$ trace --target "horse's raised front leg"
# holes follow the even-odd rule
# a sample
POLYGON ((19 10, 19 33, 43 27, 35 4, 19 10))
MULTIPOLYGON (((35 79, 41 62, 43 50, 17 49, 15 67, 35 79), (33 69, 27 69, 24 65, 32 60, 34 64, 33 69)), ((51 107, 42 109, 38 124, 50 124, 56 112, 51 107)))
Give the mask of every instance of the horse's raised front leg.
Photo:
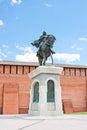
POLYGON ((54 64, 52 54, 51 52, 50 57, 51 55, 52 65, 54 64))
POLYGON ((38 57, 39 65, 42 65, 42 59, 39 55, 38 57))
POLYGON ((46 61, 46 57, 44 52, 42 52, 43 54, 43 58, 42 65, 45 65, 46 61))

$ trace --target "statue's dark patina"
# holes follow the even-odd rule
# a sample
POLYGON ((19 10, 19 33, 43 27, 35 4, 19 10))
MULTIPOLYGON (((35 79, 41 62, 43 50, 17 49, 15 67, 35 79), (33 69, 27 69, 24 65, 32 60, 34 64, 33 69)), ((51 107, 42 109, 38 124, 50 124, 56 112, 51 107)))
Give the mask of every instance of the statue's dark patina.
POLYGON ((51 56, 52 62, 53 65, 53 59, 52 54, 56 53, 52 50, 52 48, 54 43, 56 39, 52 34, 49 34, 49 35, 45 32, 43 32, 43 33, 38 40, 36 40, 32 43, 31 44, 36 47, 39 48, 37 52, 37 54, 38 60, 40 65, 45 65, 46 61, 49 56, 51 56))

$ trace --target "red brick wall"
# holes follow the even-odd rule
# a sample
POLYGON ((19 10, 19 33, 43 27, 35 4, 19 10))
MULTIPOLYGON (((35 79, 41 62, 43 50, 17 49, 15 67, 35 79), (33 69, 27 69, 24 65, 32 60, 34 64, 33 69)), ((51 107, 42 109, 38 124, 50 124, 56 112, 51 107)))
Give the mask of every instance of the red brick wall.
POLYGON ((3 101, 3 85, 4 84, 0 83, 0 115, 2 113, 2 109, 3 101))
POLYGON ((61 76, 61 83, 62 93, 63 107, 66 107, 64 108, 65 112, 66 113, 70 113, 70 111, 77 112, 78 111, 87 111, 87 90, 86 75, 86 69, 68 68, 69 69, 65 68, 63 74, 61 76), (72 106, 72 111, 71 108, 71 104, 72 106), (70 110, 69 109, 70 106, 70 110))
MULTIPOLYGON (((30 91, 31 81, 28 76, 28 73, 34 69, 36 68, 32 66, 28 66, 14 65, 0 65, 0 113, 8 114, 9 112, 9 114, 16 113, 26 113, 28 112, 30 97, 30 91), (15 101, 14 97, 18 97, 18 99, 16 99, 16 102, 18 102, 18 111, 17 112, 17 107, 15 109, 14 107, 14 112, 10 110, 7 109, 13 106, 12 105, 14 105, 14 104, 12 104, 12 100, 14 103, 15 101), (18 86, 18 92, 16 93, 14 89, 17 86, 14 84, 18 84, 19 88, 18 86), (10 91, 12 88, 12 94, 10 91), (8 103, 9 101, 9 105, 8 103)), ((17 106, 17 105, 16 103, 15 106, 17 106)))
POLYGON ((19 103, 18 105, 19 101, 19 97, 18 99, 19 93, 19 84, 13 83, 6 83, 4 84, 3 97, 3 114, 10 114, 8 113, 13 114, 18 114, 19 112, 18 107, 19 103))
MULTIPOLYGON (((8 114, 19 113, 28 113, 30 97, 30 91, 31 81, 28 76, 28 72, 29 73, 36 68, 35 66, 21 65, 0 65, 0 113, 8 114), (14 111, 10 111, 9 108, 12 108, 13 105, 17 107, 14 108, 14 111), (16 103, 12 104, 12 102, 13 101, 16 103), (14 88, 16 88, 16 93, 14 88), (12 89, 12 92, 9 91, 12 89), (16 86, 17 86, 18 86, 17 89, 16 86), (8 103, 9 101, 9 105, 8 103), (17 108, 18 106, 18 110, 17 108)), ((79 111, 87 111, 87 70, 86 68, 82 68, 64 67, 64 69, 60 78, 61 87, 62 89, 62 93, 63 109, 65 113, 69 113, 79 111)))

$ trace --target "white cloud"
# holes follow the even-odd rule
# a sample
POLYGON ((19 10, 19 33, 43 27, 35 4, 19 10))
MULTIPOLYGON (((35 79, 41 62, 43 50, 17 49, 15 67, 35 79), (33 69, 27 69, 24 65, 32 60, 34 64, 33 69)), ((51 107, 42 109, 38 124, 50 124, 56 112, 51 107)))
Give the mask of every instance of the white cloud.
POLYGON ((76 48, 76 44, 75 44, 71 46, 72 49, 76 48))
POLYGON ((16 61, 20 61, 29 62, 38 62, 38 57, 37 59, 36 53, 25 53, 22 55, 18 55, 20 54, 16 55, 16 61))
POLYGON ((1 46, 4 48, 9 48, 8 45, 4 44, 1 46))
MULTIPOLYGON (((56 54, 54 54, 53 57, 54 61, 64 61, 66 63, 72 63, 76 61, 79 61, 80 59, 80 55, 78 54, 74 54, 60 53, 62 54, 58 53, 56 54)), ((38 62, 38 57, 37 59, 36 53, 27 53, 29 52, 25 53, 21 55, 20 54, 16 55, 16 60, 19 61, 32 62, 38 62)), ((51 62, 48 58, 47 62, 51 62)))
POLYGON ((67 63, 71 63, 77 61, 81 60, 80 59, 80 55, 79 54, 75 54, 61 53, 57 53, 53 55, 53 58, 56 60, 63 61, 67 63))
POLYGON ((31 47, 24 47, 17 45, 16 44, 16 48, 24 52, 24 54, 17 54, 16 57, 17 62, 18 61, 31 62, 38 62, 38 57, 37 59, 36 53, 34 53, 31 47))
POLYGON ((76 44, 72 45, 71 48, 75 50, 82 51, 84 49, 81 47, 76 47, 76 44))
POLYGON ((87 41, 87 38, 83 37, 78 38, 79 41, 87 41))
POLYGON ((0 59, 2 57, 6 58, 8 56, 0 50, 0 59))
POLYGON ((53 5, 51 4, 45 3, 45 6, 48 7, 53 7, 53 5))
POLYGON ((78 48, 75 50, 81 51, 84 49, 82 48, 78 47, 80 48, 78 48))
POLYGON ((4 24, 4 23, 1 19, 0 21, 0 26, 3 26, 4 24))
POLYGON ((14 5, 15 4, 19 4, 20 5, 22 1, 23 0, 11 0, 11 4, 14 5))
POLYGON ((28 46, 29 47, 25 46, 27 47, 21 47, 23 46, 16 45, 16 48, 25 52, 33 53, 33 52, 32 48, 28 46))
MULTIPOLYGON (((16 60, 19 61, 32 62, 38 62, 38 57, 37 59, 36 53, 33 52, 32 47, 21 47, 17 45, 16 48, 20 50, 24 51, 24 54, 17 54, 16 56, 16 60)), ((63 61, 67 63, 71 63, 77 61, 81 60, 80 59, 80 54, 75 54, 61 53, 57 53, 53 55, 54 62, 55 61, 63 61)), ((47 62, 51 62, 49 58, 51 57, 49 57, 47 61, 47 62)))

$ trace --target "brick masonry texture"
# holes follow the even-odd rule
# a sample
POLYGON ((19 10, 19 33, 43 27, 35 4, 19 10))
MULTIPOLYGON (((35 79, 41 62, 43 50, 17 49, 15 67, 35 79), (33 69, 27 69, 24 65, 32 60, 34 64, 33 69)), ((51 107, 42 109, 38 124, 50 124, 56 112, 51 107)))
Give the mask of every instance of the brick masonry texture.
MULTIPOLYGON (((30 93, 31 81, 29 77, 28 78, 28 73, 29 73, 37 67, 37 66, 30 64, 32 65, 28 65, 24 64, 25 65, 19 64, 10 64, 10 61, 9 64, 0 64, 0 114, 19 114, 17 113, 23 114, 28 113, 30 98, 30 93)), ((87 68, 83 67, 69 67, 63 66, 63 71, 61 75, 60 80, 62 92, 62 101, 63 109, 64 113, 69 113, 83 111, 87 111, 87 68)))

